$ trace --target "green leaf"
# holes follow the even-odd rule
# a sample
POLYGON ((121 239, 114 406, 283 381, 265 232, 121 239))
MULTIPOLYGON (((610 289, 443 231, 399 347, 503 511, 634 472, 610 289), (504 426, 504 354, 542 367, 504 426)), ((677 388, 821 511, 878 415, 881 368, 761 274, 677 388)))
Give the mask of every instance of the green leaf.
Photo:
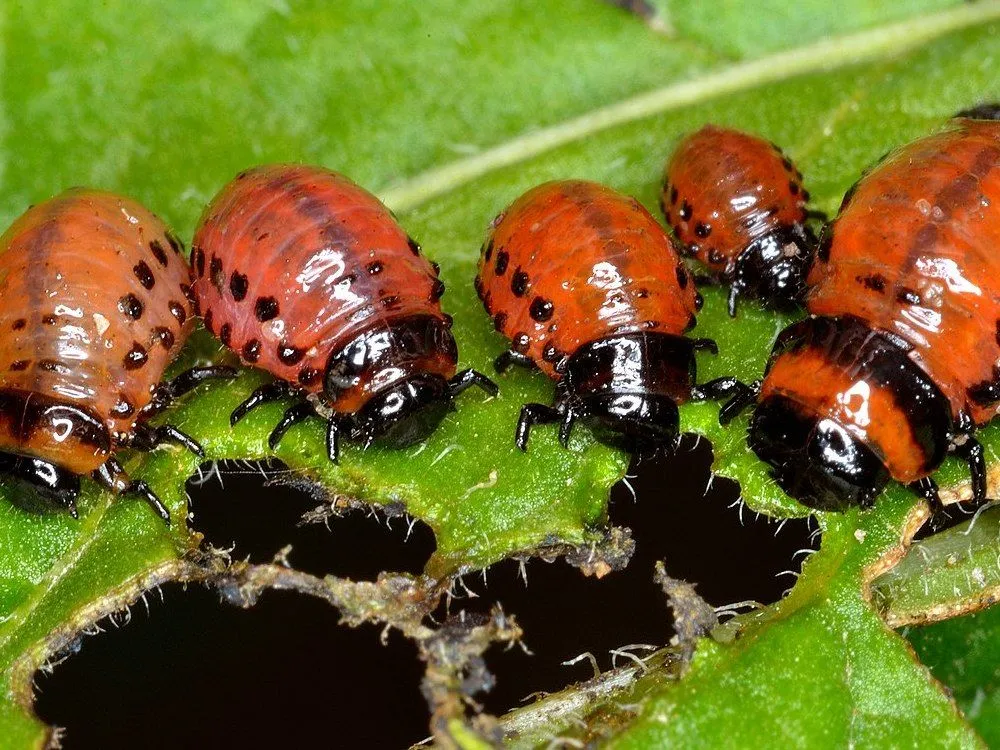
POLYGON ((965 715, 991 748, 1000 745, 1000 608, 994 607, 983 612, 905 631, 904 633, 920 658, 930 669, 935 678, 947 685, 965 715))
MULTIPOLYGON (((809 23, 773 24, 755 36, 743 31, 748 20, 762 29, 768 20, 734 5, 719 6, 713 22, 692 9, 672 8, 673 39, 619 10, 593 0, 370 2, 167 2, 56 0, 12 5, 1 21, 4 44, 0 116, 1 221, 73 184, 89 184, 134 195, 189 238, 205 201, 238 171, 257 162, 302 160, 334 167, 381 194, 442 268, 464 365, 486 370, 503 347, 470 289, 476 256, 488 219, 523 190, 542 180, 570 176, 601 180, 654 206, 662 163, 681 134, 709 120, 754 130, 786 146, 804 170, 819 207, 832 211, 863 166, 892 146, 939 126, 951 112, 985 98, 1000 98, 990 66, 1000 5, 981 1, 922 16, 923 4, 887 8, 856 0, 833 9, 805 3, 794 11, 809 23)), ((605 538, 607 489, 624 471, 626 459, 578 431, 569 451, 560 449, 551 430, 539 429, 526 456, 512 448, 512 427, 522 401, 551 399, 552 384, 537 374, 511 373, 495 401, 466 393, 457 411, 425 445, 402 451, 346 449, 339 467, 324 460, 320 425, 302 425, 291 432, 276 455, 333 492, 404 510, 432 526, 438 546, 427 572, 437 578, 545 545, 597 543, 605 538)), ((198 541, 178 524, 169 533, 141 503, 113 500, 87 483, 80 522, 57 516, 36 517, 0 503, 0 666, 7 689, 0 699, 0 736, 18 746, 40 742, 44 730, 28 715, 28 674, 69 631, 132 598, 198 541)), ((205 389, 164 417, 203 441, 211 459, 269 457, 265 437, 281 411, 277 405, 260 410, 232 431, 226 414, 265 377, 249 371, 236 382, 205 389)), ((698 362, 703 376, 758 373, 781 320, 747 305, 737 324, 725 317, 720 292, 709 288, 698 334, 718 338, 723 354, 698 362)), ((683 427, 713 439, 719 471, 741 481, 748 504, 776 515, 800 515, 806 511, 780 494, 744 445, 741 424, 721 431, 713 404, 684 406, 683 427)), ((129 471, 148 480, 180 520, 184 512, 182 482, 195 468, 194 459, 171 448, 128 461, 129 471)), ((198 336, 179 365, 221 357, 213 340, 198 336)), ((875 633, 872 618, 858 610, 862 637, 875 633)), ((897 648, 889 645, 891 668, 905 671, 897 648)), ((903 494, 881 504, 890 509, 913 502, 903 494)), ((985 432, 992 457, 1000 436, 985 432)), ((831 611, 847 624, 850 605, 831 611)), ((887 511, 880 510, 864 523, 877 525, 887 511)), ((802 637, 815 633, 803 615, 802 637)), ((925 696, 940 715, 940 698, 925 696)))

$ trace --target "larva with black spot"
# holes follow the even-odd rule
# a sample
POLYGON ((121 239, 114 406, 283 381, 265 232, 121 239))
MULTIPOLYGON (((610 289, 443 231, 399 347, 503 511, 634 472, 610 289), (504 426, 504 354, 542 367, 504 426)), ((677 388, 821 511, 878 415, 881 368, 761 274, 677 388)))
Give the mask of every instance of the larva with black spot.
POLYGON ((700 300, 694 283, 663 229, 638 201, 594 182, 570 180, 546 183, 529 190, 492 221, 482 252, 475 287, 497 330, 510 339, 511 349, 497 359, 498 370, 516 364, 536 367, 557 381, 555 405, 525 404, 516 431, 516 444, 526 450, 530 428, 536 423, 561 422, 560 438, 565 446, 575 420, 589 421, 601 439, 630 448, 672 444, 677 435, 679 414, 677 404, 702 395, 694 385, 696 349, 716 349, 711 340, 686 338, 683 333, 693 327, 700 300))
POLYGON ((494 394, 497 388, 490 380, 470 369, 456 374, 458 354, 449 319, 439 304, 445 289, 436 269, 378 199, 343 176, 324 168, 301 165, 267 165, 245 171, 221 190, 203 213, 193 244, 194 298, 207 327, 246 363, 269 371, 277 380, 258 389, 231 414, 234 426, 252 409, 266 402, 288 397, 296 399, 269 437, 273 448, 291 426, 314 413, 328 420, 327 445, 330 458, 337 461, 340 436, 367 444, 376 439, 401 447, 427 437, 451 407, 453 397, 473 383, 494 394))
POLYGON ((854 506, 870 507, 890 479, 909 485, 940 510, 941 500, 933 475, 949 453, 964 459, 969 467, 973 502, 980 505, 987 500, 986 448, 976 439, 976 429, 993 421, 1000 412, 1000 205, 1000 106, 984 105, 960 113, 946 129, 913 141, 887 154, 849 190, 816 253, 805 303, 810 316, 788 327, 777 338, 762 382, 738 387, 723 412, 723 420, 756 400, 747 443, 771 468, 773 477, 785 492, 814 509, 841 511, 854 506))
POLYGON ((173 440, 199 453, 201 449, 192 439, 172 426, 150 427, 145 420, 206 377, 236 374, 226 367, 191 369, 168 384, 159 381, 191 330, 193 315, 189 294, 190 271, 179 242, 159 218, 134 201, 107 192, 75 188, 29 209, 0 238, 0 293, 5 303, 0 310, 0 472, 29 487, 28 503, 63 507, 75 515, 80 475, 89 474, 112 491, 141 494, 167 522, 170 514, 145 482, 129 480, 114 454, 123 446, 149 450, 164 440, 173 440))
POLYGON ((801 300, 817 240, 805 221, 817 213, 807 210, 809 197, 796 166, 777 146, 759 137, 733 129, 707 125, 682 139, 667 164, 660 200, 661 210, 685 253, 698 259, 712 276, 730 286, 729 313, 734 316, 739 295, 752 296, 775 308, 789 308, 801 300))

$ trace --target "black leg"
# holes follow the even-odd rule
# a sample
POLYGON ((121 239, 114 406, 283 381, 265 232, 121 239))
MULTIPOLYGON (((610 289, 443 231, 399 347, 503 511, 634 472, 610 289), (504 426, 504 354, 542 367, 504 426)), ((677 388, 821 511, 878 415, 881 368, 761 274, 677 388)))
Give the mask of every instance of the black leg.
MULTIPOLYGON (((66 493, 61 493, 53 498, 42 500, 43 507, 49 507, 59 510, 64 510, 75 520, 79 520, 79 514, 76 502, 78 494, 66 493)), ((96 477, 97 470, 92 474, 96 477)))
POLYGON ((930 477, 926 477, 911 483, 908 487, 914 492, 922 497, 930 503, 934 509, 938 509, 942 508, 942 504, 938 486, 934 480, 930 477))
POLYGON ((805 213, 807 219, 818 221, 825 223, 828 222, 829 218, 825 211, 814 209, 807 209, 805 213))
POLYGON ((150 505, 150 506, 164 522, 167 526, 171 526, 171 517, 169 511, 162 502, 145 481, 141 480, 137 480, 130 483, 123 494, 134 494, 138 495, 150 505))
POLYGON ((738 389, 737 393, 720 409, 719 419, 720 425, 726 425, 742 413, 747 408, 756 401, 759 395, 762 382, 758 380, 753 382, 748 386, 738 389))
POLYGON ((734 318, 736 317, 737 305, 738 299, 742 292, 742 285, 734 281, 731 283, 727 300, 727 310, 730 317, 734 318))
POLYGON ((184 432, 169 424, 160 426, 155 428, 145 424, 141 424, 136 426, 129 439, 128 446, 143 451, 149 451, 166 442, 172 442, 182 446, 200 458, 204 457, 204 452, 200 444, 184 432))
POLYGON ((114 457, 110 458, 96 470, 92 472, 92 476, 102 487, 118 494, 123 493, 129 485, 129 480, 122 466, 114 457))
POLYGON ((511 366, 515 365, 531 369, 537 369, 537 365, 529 356, 512 350, 508 350, 497 357, 494 361, 494 368, 501 374, 507 371, 511 366))
POLYGON ((339 441, 340 423, 336 417, 332 417, 327 421, 326 444, 329 460, 336 464, 339 462, 339 441))
POLYGON ((572 429, 575 422, 579 415, 572 408, 567 408, 563 414, 558 436, 560 444, 565 448, 568 448, 572 429))
POLYGON ((721 377, 694 387, 692 391, 692 398, 699 400, 716 400, 729 399, 720 410, 719 421, 722 426, 728 424, 757 399, 760 391, 761 381, 756 381, 746 384, 733 377, 721 377))
POLYGON ((692 340, 692 344, 695 351, 708 351, 714 355, 717 355, 719 351, 718 346, 715 340, 707 338, 698 338, 692 340))
POLYGON ((158 439, 162 442, 172 442, 182 446, 190 452, 200 458, 204 458, 204 451, 199 443, 182 431, 172 425, 166 424, 158 427, 156 431, 158 439))
POLYGON ((191 368, 181 373, 164 385, 171 397, 176 398, 181 396, 192 390, 205 381, 215 379, 232 379, 238 376, 239 372, 236 368, 223 365, 214 365, 191 368))
POLYGON ((276 449, 281 440, 290 427, 304 420, 315 413, 314 407, 307 400, 294 405, 288 408, 279 422, 269 436, 268 441, 271 450, 276 449))
POLYGON ((562 414, 556 409, 550 406, 538 403, 529 403, 522 406, 515 434, 515 443, 522 451, 526 451, 530 432, 532 425, 559 422, 562 418, 562 414))
POLYGON ((103 487, 119 495, 132 494, 140 495, 166 524, 167 526, 171 526, 171 517, 169 511, 145 481, 139 480, 134 481, 130 480, 119 462, 114 458, 109 458, 104 464, 92 473, 93 478, 103 487))
POLYGON ((231 379, 237 377, 239 371, 232 367, 219 365, 192 368, 185 371, 166 383, 162 383, 156 388, 152 400, 142 411, 144 415, 150 416, 161 411, 170 405, 172 401, 192 390, 206 380, 217 379, 231 379))
POLYGON ((742 382, 734 377, 729 376, 727 377, 720 377, 692 387, 692 398, 696 400, 719 400, 732 397, 736 393, 739 386, 743 386, 742 382))
POLYGON ((298 390, 285 381, 279 380, 263 385, 254 390, 250 396, 234 409, 230 416, 231 425, 235 426, 240 421, 251 411, 263 404, 291 397, 297 394, 298 390))
POLYGON ((491 396, 496 396, 498 393, 498 387, 493 381, 483 374, 475 370, 467 369, 456 374, 449 382, 449 391, 453 397, 461 393, 473 385, 477 386, 491 396))
MULTIPOLYGON (((936 482, 930 476, 907 485, 911 490, 925 499, 931 506, 931 516, 926 525, 929 531, 934 533, 953 526, 960 520, 959 516, 953 515, 951 507, 942 504, 936 482)), ((954 510, 962 510, 957 505, 954 510)))
POLYGON ((976 506, 980 505, 986 501, 987 487, 987 472, 983 446, 978 440, 971 435, 964 435, 964 442, 952 446, 955 454, 965 460, 969 466, 973 493, 973 501, 976 506))

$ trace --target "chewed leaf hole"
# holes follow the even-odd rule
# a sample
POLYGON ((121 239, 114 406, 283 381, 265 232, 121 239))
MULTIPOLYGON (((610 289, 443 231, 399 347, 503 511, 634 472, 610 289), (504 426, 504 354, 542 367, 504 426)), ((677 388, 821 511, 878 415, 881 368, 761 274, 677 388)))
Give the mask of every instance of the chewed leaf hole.
POLYGON ((187 485, 195 526, 215 548, 231 550, 232 559, 249 559, 255 563, 269 562, 287 546, 291 546, 289 560, 297 569, 320 576, 334 575, 372 581, 383 571, 421 573, 435 547, 434 534, 426 524, 404 513, 365 506, 345 509, 334 514, 327 511, 332 497, 277 461, 263 463, 223 461, 203 465, 187 485))
MULTIPOLYGON (((793 585, 807 553, 820 545, 815 522, 803 519, 787 520, 778 532, 779 523, 738 506, 736 485, 718 478, 707 488, 711 456, 704 441, 692 450, 695 440, 686 438, 677 456, 646 461, 630 468, 628 484, 618 483, 612 492, 611 519, 615 525, 631 527, 636 546, 629 566, 599 579, 585 576, 562 560, 506 561, 479 573, 466 575, 454 589, 451 610, 487 611, 494 601, 516 617, 525 632, 524 643, 533 655, 517 649, 491 651, 486 658, 497 679, 494 689, 482 698, 489 712, 502 712, 517 707, 531 692, 560 690, 569 681, 588 679, 593 673, 589 657, 569 666, 562 664, 588 651, 593 654, 601 671, 628 663, 630 657, 618 652, 630 644, 664 645, 673 637, 672 616, 662 592, 653 579, 654 562, 664 560, 668 574, 696 583, 697 592, 715 607, 750 601, 765 605, 776 601, 793 585)), ((650 651, 634 650, 641 657, 650 651)))
POLYGON ((116 628, 102 621, 103 633, 82 639, 80 651, 48 675, 37 675, 37 712, 44 722, 65 728, 68 747, 121 747, 172 748, 188 746, 196 735, 198 747, 308 747, 335 728, 337 742, 347 746, 406 747, 427 735, 426 702, 418 689, 423 671, 414 644, 393 631, 384 646, 380 641, 381 628, 370 625, 354 628, 341 627, 337 610, 318 600, 288 592, 270 592, 248 611, 220 602, 218 594, 201 586, 164 586, 162 602, 157 592, 148 593, 149 615, 141 602, 132 608, 129 626, 116 628))

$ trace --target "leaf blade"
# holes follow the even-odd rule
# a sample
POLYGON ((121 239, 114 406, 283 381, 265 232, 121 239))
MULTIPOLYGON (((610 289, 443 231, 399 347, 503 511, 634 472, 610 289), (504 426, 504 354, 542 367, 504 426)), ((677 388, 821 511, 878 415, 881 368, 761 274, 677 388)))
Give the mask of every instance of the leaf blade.
MULTIPOLYGON (((985 75, 961 75, 989 56, 990 20, 1000 14, 997 3, 979 3, 856 34, 848 55, 834 43, 804 41, 807 50, 733 65, 725 55, 682 38, 671 41, 609 8, 578 0, 571 15, 553 1, 526 8, 503 2, 462 5, 462 15, 450 18, 451 2, 427 3, 420 16, 407 4, 344 3, 337 14, 318 2, 302 2, 290 10, 264 3, 219 2, 194 15, 169 3, 95 5, 59 0, 40 9, 16 8, 5 18, 0 153, 10 190, 0 197, 0 215, 9 220, 28 203, 83 181, 137 195, 189 235, 202 205, 216 188, 248 164, 269 160, 309 160, 343 169, 406 209, 401 219, 445 266, 446 308, 455 315, 464 364, 485 368, 502 346, 469 289, 476 250, 487 220, 519 191, 542 179, 575 174, 605 181, 653 205, 661 162, 680 134, 708 119, 730 122, 793 145, 823 207, 832 207, 866 161, 892 145, 936 126, 950 111, 1000 89, 985 75), (493 149, 445 173, 429 171, 460 153, 493 149), (68 17, 86 45, 56 44, 68 17), (801 102, 806 91, 836 100, 832 107, 801 102), (855 67, 826 69, 824 50, 855 67), (388 60, 384 80, 374 73, 374 58, 388 60), (535 125, 550 128, 547 135, 521 135, 535 125), (433 71, 444 68, 453 74, 432 82, 433 71), (869 129, 869 121, 893 123, 892 127, 869 129), (832 146, 827 126, 843 140, 832 146)), ((527 457, 512 451, 510 435, 520 401, 550 399, 552 385, 539 376, 512 374, 501 399, 486 404, 464 396, 455 423, 447 425, 422 448, 426 454, 346 451, 341 469, 322 464, 322 430, 314 424, 296 430, 278 454, 287 464, 321 479, 326 487, 387 504, 402 503, 433 525, 439 541, 435 575, 482 565, 554 540, 578 544, 597 539, 606 520, 607 489, 624 470, 624 458, 579 433, 569 453, 558 448, 551 432, 540 430, 527 457)), ((0 531, 0 618, 32 600, 31 615, 10 625, 5 661, 46 636, 59 618, 184 552, 193 541, 179 526, 169 535, 140 503, 114 504, 90 488, 83 499, 84 527, 58 517, 35 518, 3 505, 0 531), (83 564, 45 593, 34 588, 71 555, 88 519, 99 520, 83 564)), ((237 382, 196 394, 168 415, 205 442, 211 458, 266 456, 265 438, 279 411, 276 406, 231 432, 225 415, 261 378, 248 373, 237 382)), ((778 319, 749 309, 739 329, 721 316, 719 291, 707 289, 708 306, 698 330, 725 340, 723 357, 699 361, 703 374, 759 371, 778 319)), ((758 508, 780 516, 805 512, 778 493, 743 445, 740 427, 723 433, 714 424, 714 406, 684 406, 684 425, 715 439, 720 470, 743 481, 758 508)), ((190 456, 160 452, 128 467, 148 476, 178 519, 185 512, 180 482, 196 466, 190 456)), ((202 337, 185 356, 218 358, 217 347, 202 337)), ((989 429, 990 451, 1000 438, 989 429)))

